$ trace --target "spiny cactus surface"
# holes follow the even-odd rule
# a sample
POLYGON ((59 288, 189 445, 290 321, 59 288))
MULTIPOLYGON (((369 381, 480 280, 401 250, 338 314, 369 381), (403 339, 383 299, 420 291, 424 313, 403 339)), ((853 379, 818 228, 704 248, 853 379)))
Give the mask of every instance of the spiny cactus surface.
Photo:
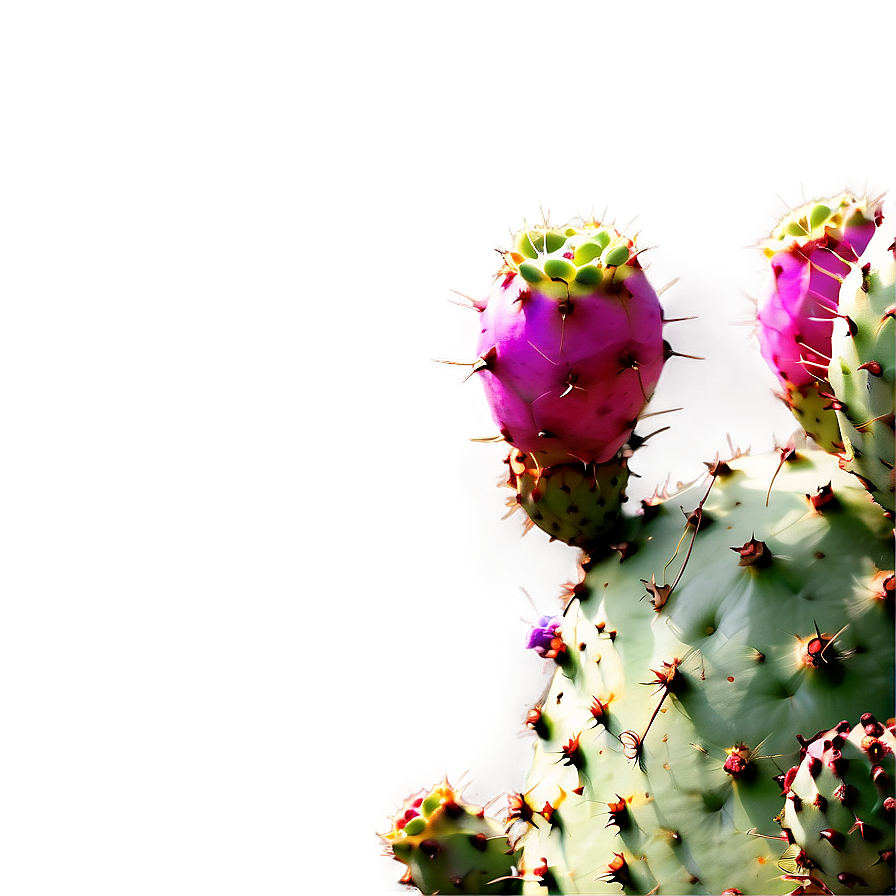
MULTIPOLYGON (((549 825, 526 826, 522 840, 528 853, 544 857, 562 893, 636 892, 720 893, 733 887, 744 893, 787 892, 778 863, 789 844, 776 819, 784 806, 778 775, 799 762, 797 736, 812 737, 825 719, 849 717, 863 701, 884 719, 892 715, 893 605, 883 582, 892 566, 889 523, 854 478, 842 472, 833 458, 816 451, 740 458, 714 466, 706 484, 649 507, 631 524, 625 560, 614 554, 591 564, 557 631, 566 650, 551 687, 532 715, 538 715, 536 755, 524 798, 535 808, 565 793, 549 825)), ((546 892, 539 881, 531 879, 525 892, 546 892)))
POLYGON ((626 458, 621 454, 605 464, 574 462, 540 468, 534 457, 513 448, 506 461, 509 471, 507 484, 515 493, 508 503, 512 510, 521 507, 528 516, 530 523, 546 532, 554 539, 585 549, 599 542, 613 530, 626 497, 625 489, 629 476, 626 458))
POLYGON ((894 393, 896 386, 896 214, 889 212, 863 254, 843 282, 840 301, 840 317, 834 322, 829 376, 834 406, 840 428, 844 466, 862 479, 877 502, 891 512, 896 510, 894 495, 894 432, 893 427, 894 393))

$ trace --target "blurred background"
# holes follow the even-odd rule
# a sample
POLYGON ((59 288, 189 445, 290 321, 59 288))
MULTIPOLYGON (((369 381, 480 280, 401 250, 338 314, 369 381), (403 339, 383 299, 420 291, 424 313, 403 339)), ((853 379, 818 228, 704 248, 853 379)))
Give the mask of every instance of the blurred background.
POLYGON ((495 433, 478 382, 431 359, 472 360, 477 321, 451 291, 484 296, 513 232, 524 224, 596 215, 637 234, 655 286, 678 282, 662 296, 667 318, 699 316, 666 328, 674 349, 706 360, 671 359, 650 410, 685 409, 644 423, 644 432, 670 424, 637 455, 635 496, 696 477, 728 441, 760 452, 786 440, 794 427, 752 342, 749 322, 763 267, 756 245, 789 207, 846 189, 875 195, 893 186, 891 85, 877 41, 896 26, 894 10, 877 3, 817 4, 605 3, 303 4, 270 2, 34 3, 7 7, 0 23, 0 112, 6 133, 0 149, 0 418, 2 422, 0 688, 2 891, 17 894, 399 892, 400 865, 382 858, 377 836, 406 795, 448 776, 481 803, 523 786, 531 749, 522 724, 551 671, 523 647, 530 621, 557 610, 564 583, 576 579, 576 552, 504 516, 503 448, 468 441, 495 433))

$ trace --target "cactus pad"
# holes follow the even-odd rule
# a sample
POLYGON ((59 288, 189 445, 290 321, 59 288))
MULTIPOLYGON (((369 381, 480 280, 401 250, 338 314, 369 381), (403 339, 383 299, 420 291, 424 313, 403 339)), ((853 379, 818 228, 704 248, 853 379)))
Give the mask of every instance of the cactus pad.
POLYGON ((896 382, 896 364, 894 360, 896 289, 896 264, 891 246, 880 270, 864 269, 862 285, 850 299, 841 302, 841 310, 846 319, 835 331, 834 351, 829 374, 831 388, 836 398, 835 410, 842 435, 842 465, 861 479, 877 502, 892 513, 896 507, 894 496, 894 405, 896 382))
MULTIPOLYGON (((591 564, 559 630, 568 654, 543 702, 534 711, 538 718, 536 754, 528 785, 533 805, 540 805, 561 790, 569 795, 548 826, 529 826, 523 840, 527 854, 542 856, 563 893, 631 892, 720 893, 726 890, 763 894, 787 892, 777 862, 788 847, 774 821, 781 808, 781 788, 775 777, 798 762, 794 735, 819 730, 830 717, 847 717, 862 695, 874 695, 874 711, 886 718, 893 704, 893 607, 881 580, 892 564, 887 521, 854 478, 842 473, 833 457, 817 451, 802 455, 785 452, 714 465, 707 490, 687 492, 648 508, 629 533, 629 554, 591 564)), ((525 892, 545 892, 534 878, 525 892)))
POLYGON ((531 455, 513 449, 507 459, 509 474, 507 485, 517 493, 508 503, 512 507, 521 506, 533 524, 549 534, 554 539, 588 550, 598 544, 613 528, 625 499, 624 490, 629 477, 625 458, 619 457, 604 464, 567 463, 543 468, 538 467, 531 455))

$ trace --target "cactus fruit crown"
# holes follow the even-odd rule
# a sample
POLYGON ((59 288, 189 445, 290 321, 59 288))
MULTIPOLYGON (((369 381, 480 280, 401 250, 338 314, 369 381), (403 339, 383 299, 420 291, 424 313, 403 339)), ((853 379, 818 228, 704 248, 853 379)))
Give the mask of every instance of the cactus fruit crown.
POLYGON ((640 268, 633 241, 609 226, 593 220, 577 226, 547 227, 539 229, 524 228, 515 235, 512 249, 504 253, 505 267, 502 272, 507 274, 518 273, 527 283, 560 300, 589 293, 596 285, 609 280, 624 280, 629 268, 640 268))
MULTIPOLYGON (((767 258, 797 242, 802 247, 809 245, 840 245, 847 234, 857 231, 869 238, 880 221, 880 201, 863 198, 858 199, 846 191, 830 199, 806 203, 786 215, 773 230, 769 238, 760 244, 767 258)), ((854 261, 861 250, 845 260, 854 261)))

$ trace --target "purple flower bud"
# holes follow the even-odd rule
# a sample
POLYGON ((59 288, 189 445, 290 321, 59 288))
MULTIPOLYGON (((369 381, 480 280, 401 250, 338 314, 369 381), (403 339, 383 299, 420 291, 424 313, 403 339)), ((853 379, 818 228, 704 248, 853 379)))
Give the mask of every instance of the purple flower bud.
POLYGON ((547 656, 556 657, 557 651, 554 641, 560 638, 558 632, 562 623, 562 617, 545 615, 539 618, 537 625, 532 628, 527 639, 526 648, 533 649, 541 656, 547 656))

